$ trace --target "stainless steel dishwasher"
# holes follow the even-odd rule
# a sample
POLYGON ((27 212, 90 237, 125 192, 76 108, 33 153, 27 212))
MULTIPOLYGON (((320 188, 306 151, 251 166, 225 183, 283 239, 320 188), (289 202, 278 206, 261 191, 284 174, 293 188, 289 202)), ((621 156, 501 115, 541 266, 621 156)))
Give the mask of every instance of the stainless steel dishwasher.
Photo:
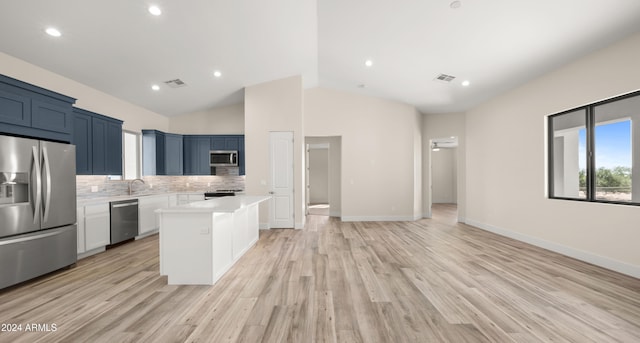
POLYGON ((138 199, 130 199, 128 200, 116 201, 110 202, 110 243, 113 244, 119 243, 135 237, 138 233, 138 199))

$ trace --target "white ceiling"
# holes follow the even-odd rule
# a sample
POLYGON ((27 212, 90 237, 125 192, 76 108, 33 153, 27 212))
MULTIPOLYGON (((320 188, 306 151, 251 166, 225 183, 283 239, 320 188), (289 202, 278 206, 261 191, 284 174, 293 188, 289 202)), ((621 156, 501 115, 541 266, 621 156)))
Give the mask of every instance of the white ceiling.
POLYGON ((302 75, 305 88, 321 86, 396 100, 414 105, 423 113, 464 111, 506 90, 560 66, 579 56, 612 43, 640 29, 640 0, 461 0, 462 7, 450 9, 450 0, 261 0, 195 0, 181 1, 159 0, 68 0, 62 1, 34 0, 2 1, 0 7, 0 47, 1 51, 161 114, 169 116, 243 102, 243 87, 293 75, 302 75), (56 39, 43 33, 47 26, 56 26, 64 35, 56 39), (172 89, 162 83, 177 78, 186 82, 187 87, 172 89), (440 73, 457 76, 450 84, 432 81, 440 73), (155 18, 146 11, 151 3, 162 7, 163 15, 155 18), (151 84, 161 84, 160 92, 151 91, 151 84), (223 72, 221 79, 213 77, 214 69, 223 72), (472 82, 468 88, 460 86, 463 79, 472 82), (365 67, 365 59, 373 60, 373 66, 365 67))

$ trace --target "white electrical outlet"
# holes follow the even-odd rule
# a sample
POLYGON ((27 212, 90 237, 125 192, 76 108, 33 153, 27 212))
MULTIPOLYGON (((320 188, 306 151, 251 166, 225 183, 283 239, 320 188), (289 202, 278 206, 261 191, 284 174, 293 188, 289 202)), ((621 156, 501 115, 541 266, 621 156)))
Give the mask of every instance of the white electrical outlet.
POLYGON ((186 187, 189 187, 191 185, 188 183, 186 183, 186 187))
POLYGON ((98 186, 91 186, 91 192, 98 192, 99 190, 98 186))
POLYGON ((208 182, 207 185, 207 187, 210 187, 211 186, 211 182, 208 182))
POLYGON ((153 189, 153 185, 151 182, 149 185, 150 190, 151 189, 153 189))

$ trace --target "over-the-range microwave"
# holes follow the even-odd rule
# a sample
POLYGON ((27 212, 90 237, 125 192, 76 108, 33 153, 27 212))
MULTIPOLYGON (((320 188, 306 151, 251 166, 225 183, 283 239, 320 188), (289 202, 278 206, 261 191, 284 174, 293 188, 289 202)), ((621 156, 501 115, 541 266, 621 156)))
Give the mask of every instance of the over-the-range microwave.
POLYGON ((210 167, 233 167, 238 166, 238 151, 234 150, 211 150, 210 153, 210 167))

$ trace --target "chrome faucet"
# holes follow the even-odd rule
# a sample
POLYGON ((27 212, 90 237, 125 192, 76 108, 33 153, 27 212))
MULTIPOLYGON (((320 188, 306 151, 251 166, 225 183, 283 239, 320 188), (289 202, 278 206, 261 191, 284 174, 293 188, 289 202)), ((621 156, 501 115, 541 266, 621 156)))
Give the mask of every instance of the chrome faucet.
POLYGON ((132 185, 135 181, 139 181, 144 184, 145 183, 144 180, 138 178, 130 181, 129 180, 128 187, 128 194, 131 195, 132 195, 132 185))

